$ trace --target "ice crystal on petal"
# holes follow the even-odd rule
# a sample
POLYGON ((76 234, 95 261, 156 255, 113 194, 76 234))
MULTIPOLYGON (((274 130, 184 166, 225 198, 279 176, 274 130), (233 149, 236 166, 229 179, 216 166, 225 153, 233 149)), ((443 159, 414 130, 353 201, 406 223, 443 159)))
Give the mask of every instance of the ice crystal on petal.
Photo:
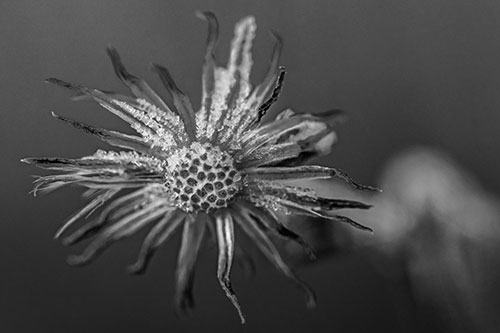
POLYGON ((140 154, 134 151, 122 151, 118 152, 112 151, 106 151, 99 149, 93 155, 82 157, 83 160, 94 160, 109 161, 123 163, 129 163, 150 168, 153 169, 160 170, 161 168, 162 161, 154 157, 146 156, 140 154))
POLYGON ((339 114, 336 110, 321 114, 297 114, 288 108, 262 125, 263 118, 279 96, 286 71, 278 66, 282 40, 274 34, 275 44, 267 73, 262 83, 253 86, 249 79, 253 61, 251 52, 256 26, 254 17, 246 17, 236 24, 228 63, 224 68, 216 65, 214 52, 218 36, 218 23, 213 13, 198 13, 199 17, 207 21, 209 28, 202 79, 202 101, 199 111, 195 113, 188 97, 179 88, 166 68, 159 65, 153 66, 171 98, 171 107, 143 80, 128 72, 115 48, 107 48, 116 74, 135 96, 130 97, 75 85, 56 79, 46 80, 75 92, 75 100, 90 99, 129 124, 138 134, 133 135, 102 129, 53 114, 55 118, 126 151, 109 151, 99 150, 92 155, 73 159, 56 157, 26 158, 21 161, 57 172, 36 179, 33 192, 49 192, 69 184, 86 188, 83 197, 90 201, 67 220, 57 231, 56 238, 62 238, 63 244, 72 245, 86 238, 92 238, 83 253, 68 258, 69 264, 82 265, 93 260, 114 242, 133 235, 145 228, 150 227, 135 263, 129 267, 130 272, 139 273, 145 270, 154 252, 171 237, 176 230, 183 229, 176 274, 176 303, 181 312, 193 306, 192 288, 195 264, 207 229, 215 232, 219 251, 217 273, 220 286, 237 311, 242 323, 245 318, 230 282, 230 275, 233 259, 245 253, 236 241, 235 226, 247 234, 276 268, 303 290, 308 308, 315 305, 315 296, 311 289, 297 277, 281 257, 268 232, 300 244, 312 258, 314 252, 301 237, 281 223, 277 213, 310 215, 348 224, 363 230, 371 230, 346 217, 335 214, 337 210, 349 208, 366 209, 371 206, 355 201, 320 197, 313 189, 283 185, 280 181, 318 179, 341 178, 357 189, 375 189, 358 184, 339 169, 303 164, 314 157, 328 154, 336 140, 334 125, 339 114), (81 225, 70 231, 81 220, 81 225))
POLYGON ((208 120, 206 126, 202 124, 198 125, 199 129, 205 127, 206 131, 205 135, 210 138, 217 134, 224 135, 224 124, 227 120, 231 125, 231 120, 235 111, 239 111, 238 107, 250 93, 251 85, 249 80, 250 72, 253 63, 251 52, 252 42, 255 36, 256 25, 254 17, 248 17, 238 22, 235 28, 235 36, 232 41, 231 46, 231 54, 226 68, 222 67, 215 68, 214 77, 215 84, 210 106, 208 120), (217 133, 220 129, 223 133, 217 133))

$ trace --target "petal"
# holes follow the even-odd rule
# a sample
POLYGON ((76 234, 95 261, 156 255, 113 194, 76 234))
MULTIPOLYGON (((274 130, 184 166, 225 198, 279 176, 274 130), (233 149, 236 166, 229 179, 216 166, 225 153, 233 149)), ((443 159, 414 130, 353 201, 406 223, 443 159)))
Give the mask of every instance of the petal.
POLYGON ((281 72, 278 66, 279 61, 283 45, 281 37, 275 32, 271 32, 271 36, 274 40, 274 46, 271 58, 267 72, 265 77, 262 83, 256 87, 252 95, 253 99, 255 99, 260 105, 262 102, 264 97, 268 94, 280 73, 281 72))
POLYGON ((267 100, 259 107, 255 121, 255 123, 258 123, 264 116, 272 105, 277 101, 281 91, 285 76, 286 71, 285 73, 284 67, 280 67, 280 71, 278 75, 276 83, 272 93, 268 100, 267 100))
POLYGON ((154 202, 147 206, 135 212, 124 217, 117 222, 109 226, 99 233, 95 238, 86 248, 82 254, 71 256, 67 259, 70 265, 81 265, 89 263, 90 261, 94 259, 112 243, 119 240, 132 235, 173 208, 161 202, 154 202))
POLYGON ((278 67, 278 64, 282 48, 282 41, 279 35, 275 33, 271 33, 271 35, 274 39, 275 42, 271 59, 266 75, 262 83, 256 87, 249 98, 247 103, 236 112, 233 113, 234 123, 233 127, 236 127, 236 133, 231 132, 231 136, 238 138, 253 124, 257 123, 257 118, 259 114, 259 108, 263 103, 264 99, 269 93, 273 87, 273 84, 276 87, 275 83, 281 71, 278 67))
POLYGON ((45 81, 71 90, 79 94, 86 95, 90 97, 102 106, 122 119, 132 125, 132 127, 137 127, 136 131, 141 128, 143 131, 152 130, 146 128, 142 129, 142 127, 145 127, 144 124, 128 111, 121 108, 116 104, 117 100, 115 95, 111 96, 102 91, 81 86, 73 84, 54 78, 50 78, 45 81))
POLYGON ((313 260, 316 258, 314 251, 311 247, 302 237, 291 230, 281 223, 278 219, 272 212, 267 209, 261 208, 254 205, 250 203, 240 202, 240 205, 244 206, 256 221, 256 222, 261 224, 265 229, 270 230, 274 232, 278 235, 289 241, 293 241, 300 245, 308 256, 313 260))
POLYGON ((245 324, 245 317, 241 309, 236 296, 232 289, 230 279, 230 274, 234 251, 234 229, 232 217, 228 212, 224 212, 224 213, 215 217, 219 250, 218 260, 217 277, 221 286, 233 305, 236 309, 239 315, 242 324, 245 324))
POLYGON ((171 96, 176 109, 181 117, 184 124, 185 130, 191 140, 194 140, 196 137, 195 129, 196 131, 195 122, 195 116, 193 108, 190 100, 177 86, 174 81, 169 72, 166 68, 156 64, 153 64, 153 68, 158 74, 162 82, 171 96))
POLYGON ((299 142, 323 132, 328 129, 328 124, 322 119, 310 114, 302 114, 278 120, 262 126, 252 131, 250 131, 241 139, 243 148, 242 154, 243 153, 247 154, 260 147, 266 144, 271 144, 281 142, 299 142))
POLYGON ((171 237, 174 232, 186 217, 185 213, 177 209, 169 212, 153 227, 146 237, 142 245, 137 261, 128 267, 129 272, 135 274, 139 274, 144 272, 155 251, 171 237))
POLYGON ((281 120, 283 119, 287 119, 295 115, 296 114, 293 110, 289 109, 286 109, 277 114, 274 120, 275 121, 281 120))
POLYGON ((248 168, 243 171, 249 181, 268 180, 283 180, 316 179, 326 179, 334 177, 337 173, 333 168, 318 166, 308 166, 288 167, 256 167, 248 168))
MULTIPOLYGON (((257 28, 254 17, 249 16, 242 19, 236 24, 234 32, 234 37, 231 44, 231 52, 227 67, 230 73, 237 73, 243 83, 248 83, 249 81, 250 74, 253 63, 251 50, 256 28, 257 28)), ((242 85, 241 89, 243 89, 242 85)))
POLYGON ((280 143, 282 144, 271 145, 262 147, 252 152, 252 154, 240 156, 236 159, 236 164, 239 168, 244 169, 263 166, 276 164, 285 161, 295 158, 299 156, 301 152, 301 147, 295 143, 280 143))
POLYGON ((340 110, 331 110, 313 115, 328 125, 325 129, 321 131, 313 126, 304 130, 300 133, 291 135, 287 138, 282 136, 280 140, 296 142, 301 146, 302 150, 301 154, 298 157, 282 163, 283 166, 293 166, 303 164, 315 157, 327 155, 331 152, 332 146, 337 142, 337 136, 333 128, 333 126, 341 122, 345 121, 346 116, 344 112, 340 110))
POLYGON ((215 57, 214 52, 218 39, 219 25, 216 16, 210 12, 197 12, 198 17, 208 22, 208 32, 204 62, 203 66, 202 83, 202 99, 200 111, 196 115, 197 137, 201 139, 205 134, 207 123, 212 102, 212 97, 215 85, 215 57))
POLYGON ((151 145, 141 138, 137 136, 129 135, 118 132, 95 127, 66 118, 53 113, 52 114, 53 117, 87 133, 95 136, 101 140, 113 146, 127 149, 131 149, 142 153, 161 156, 163 154, 155 152, 155 149, 152 149, 151 145))
POLYGON ((293 281, 305 294, 307 307, 311 308, 315 306, 316 302, 316 298, 313 291, 302 281, 298 278, 288 265, 284 262, 275 246, 265 233, 257 224, 248 211, 243 207, 235 203, 232 213, 236 218, 236 221, 248 236, 253 239, 253 240, 257 246, 267 258, 279 270, 287 277, 293 281))
POLYGON ((25 158, 20 161, 28 164, 32 164, 44 169, 70 171, 86 172, 113 171, 124 171, 135 172, 139 174, 147 174, 147 172, 156 173, 161 173, 161 169, 159 169, 159 160, 136 154, 132 152, 124 152, 118 153, 99 150, 95 154, 77 159, 73 159, 57 157, 37 157, 25 158))
POLYGON ((134 152, 111 152, 97 151, 94 155, 78 159, 50 158, 52 157, 38 158, 26 158, 21 161, 32 164, 45 168, 66 171, 68 174, 51 175, 39 177, 34 183, 34 195, 39 191, 47 193, 68 184, 75 184, 96 189, 112 189, 130 187, 138 187, 153 183, 161 183, 163 179, 161 167, 161 162, 153 158, 141 155, 134 152))
POLYGON ((98 191, 99 195, 96 195, 95 198, 69 218, 65 222, 56 232, 54 238, 59 238, 63 232, 75 222, 85 215, 87 217, 92 214, 95 210, 101 206, 106 202, 112 198, 115 194, 119 192, 119 189, 110 189, 112 190, 98 191))
POLYGON ((241 139, 242 148, 236 155, 241 156, 250 155, 260 148, 265 146, 283 143, 294 143, 300 146, 302 152, 296 157, 288 161, 281 162, 286 165, 294 162, 298 160, 302 161, 311 157, 328 154, 336 140, 336 135, 331 126, 340 116, 340 112, 334 111, 330 112, 319 116, 308 114, 294 115, 287 117, 282 117, 278 120, 262 126, 254 130, 248 131, 241 139))
POLYGON ((206 136, 209 138, 216 136, 224 135, 218 130, 226 121, 231 122, 234 113, 238 113, 243 101, 250 93, 251 87, 249 79, 251 69, 253 62, 251 52, 252 43, 255 36, 256 25, 254 17, 246 17, 238 22, 235 27, 235 34, 231 44, 231 52, 228 63, 226 68, 220 67, 215 68, 214 79, 215 84, 212 96, 210 108, 207 122, 205 126, 206 130, 206 136))
POLYGON ((296 214, 300 214, 315 217, 319 217, 334 221, 348 224, 358 229, 365 231, 374 232, 371 228, 361 224, 345 216, 339 215, 331 215, 329 212, 319 209, 310 208, 294 202, 292 201, 281 199, 276 199, 279 204, 287 208, 291 212, 296 214))
POLYGON ((337 139, 335 132, 331 131, 324 131, 308 138, 309 139, 298 142, 301 147, 301 153, 297 157, 287 161, 283 161, 280 165, 287 166, 292 166, 301 165, 316 157, 328 155, 331 151, 333 145, 336 143, 337 139))
POLYGON ((326 179, 334 177, 337 177, 345 181, 354 188, 362 190, 379 191, 379 189, 369 186, 360 184, 351 179, 345 172, 337 168, 318 166, 311 166, 283 167, 254 167, 248 168, 243 171, 248 181, 275 180, 293 180, 316 179, 326 179))
POLYGON ((95 234, 104 227, 132 212, 137 209, 143 204, 148 193, 152 193, 153 189, 150 187, 145 187, 116 199, 106 206, 99 216, 99 217, 85 224, 71 234, 65 237, 61 242, 65 245, 72 245, 95 234))
POLYGON ((122 62, 117 50, 110 46, 107 47, 107 53, 111 60, 116 74, 120 79, 131 91, 137 98, 143 99, 164 110, 170 111, 168 107, 165 103, 159 96, 144 80, 137 77, 129 73, 126 69, 122 62))
POLYGON ((55 78, 46 79, 46 81, 71 90, 79 94, 88 96, 101 105, 101 106, 130 124, 132 128, 140 134, 147 141, 168 151, 174 144, 180 144, 186 141, 183 121, 182 123, 178 116, 170 112, 165 112, 143 100, 134 100, 127 97, 114 94, 108 94, 102 91, 72 84, 55 78))
POLYGON ((205 230, 205 221, 200 219, 197 220, 189 214, 188 217, 184 223, 184 226, 182 235, 181 246, 179 253, 176 274, 176 288, 175 301, 177 309, 182 314, 194 306, 194 301, 192 293, 194 278, 194 270, 198 254, 203 238, 205 230))
POLYGON ((146 185, 158 182, 158 179, 128 179, 120 176, 99 174, 88 174, 82 175, 74 173, 74 174, 46 176, 40 177, 34 181, 34 185, 33 192, 35 196, 40 192, 45 194, 53 191, 67 185, 78 185, 90 188, 101 189, 114 189, 142 187, 146 185))
POLYGON ((330 215, 329 211, 334 210, 348 208, 367 209, 372 206, 356 201, 326 198, 317 196, 313 190, 290 186, 286 186, 276 182, 262 181, 257 183, 249 184, 246 190, 248 198, 258 206, 263 206, 273 210, 277 210, 284 207, 284 213, 294 213, 312 216, 316 216, 348 223, 362 230, 371 230, 371 229, 341 216, 335 215, 330 215))

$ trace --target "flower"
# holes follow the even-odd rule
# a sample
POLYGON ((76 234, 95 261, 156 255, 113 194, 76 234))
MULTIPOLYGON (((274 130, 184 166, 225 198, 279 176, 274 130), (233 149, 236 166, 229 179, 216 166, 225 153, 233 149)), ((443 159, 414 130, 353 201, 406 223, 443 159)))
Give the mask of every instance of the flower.
POLYGON ((177 86, 166 68, 159 65, 152 65, 171 97, 168 104, 143 80, 129 73, 124 66, 116 50, 110 47, 107 51, 118 77, 131 91, 134 97, 83 87, 51 78, 46 81, 73 90, 76 99, 91 99, 129 124, 138 134, 131 135, 95 127, 62 117, 53 113, 54 117, 102 140, 108 144, 125 150, 117 152, 98 150, 94 155, 73 159, 54 157, 26 158, 21 161, 61 173, 40 177, 36 180, 33 192, 48 192, 70 184, 87 188, 83 195, 90 201, 66 221, 56 234, 58 239, 77 221, 92 215, 97 216, 63 238, 63 243, 70 245, 90 237, 91 241, 82 254, 69 257, 68 262, 74 265, 86 264, 114 242, 134 234, 147 226, 152 227, 142 244, 137 261, 128 268, 134 273, 143 272, 155 250, 167 241, 175 230, 182 227, 182 239, 176 274, 176 304, 181 311, 193 306, 192 290, 194 266, 207 229, 215 234, 218 245, 217 276, 221 286, 239 314, 241 321, 245 319, 230 283, 230 274, 233 256, 243 254, 243 249, 235 242, 234 225, 239 226, 274 265, 305 292, 308 306, 315 305, 315 295, 293 272, 283 260, 269 235, 273 233, 301 244, 312 256, 312 251, 303 239, 280 221, 280 214, 300 214, 344 222, 365 230, 370 229, 334 212, 343 208, 370 208, 361 202, 320 197, 313 190, 287 185, 285 180, 303 180, 339 177, 358 189, 374 189, 356 183, 338 168, 303 165, 310 158, 329 153, 337 137, 331 126, 339 116, 338 110, 320 114, 296 114, 288 108, 265 125, 261 121, 280 94, 285 72, 278 64, 281 47, 280 38, 274 34, 275 44, 269 69, 262 83, 252 88, 249 77, 253 61, 251 52, 256 26, 254 17, 246 17, 237 23, 227 67, 216 66, 214 54, 218 33, 217 18, 211 13, 199 13, 200 17, 208 22, 209 27, 202 79, 202 100, 200 110, 195 112, 189 99, 177 86), (105 205, 98 215, 95 210, 105 205))

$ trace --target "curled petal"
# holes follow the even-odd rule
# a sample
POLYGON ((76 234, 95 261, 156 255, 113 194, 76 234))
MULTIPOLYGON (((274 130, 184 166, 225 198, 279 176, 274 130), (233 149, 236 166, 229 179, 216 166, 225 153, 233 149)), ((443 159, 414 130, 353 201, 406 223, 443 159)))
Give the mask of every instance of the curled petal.
POLYGON ((283 42, 280 35, 273 31, 274 32, 269 33, 274 40, 274 45, 271 58, 267 72, 265 77, 263 81, 260 85, 255 88, 253 95, 255 99, 261 100, 271 89, 273 84, 281 71, 278 67, 278 64, 283 46, 283 42))
POLYGON ((137 77, 129 73, 126 69, 122 62, 118 52, 114 47, 108 46, 107 53, 111 60, 116 74, 120 79, 131 91, 134 95, 138 98, 144 99, 157 106, 165 110, 169 110, 168 106, 165 103, 159 96, 144 80, 137 77))
POLYGON ((334 176, 340 179, 341 179, 354 188, 360 190, 367 190, 372 191, 381 192, 381 190, 375 187, 360 184, 354 181, 347 173, 342 170, 338 168, 329 168, 336 173, 335 174, 334 176))
POLYGON ((322 120, 314 116, 306 114, 298 115, 288 118, 282 119, 260 127, 255 130, 248 132, 241 140, 243 148, 238 154, 251 154, 252 152, 265 145, 269 145, 281 143, 289 143, 291 142, 299 144, 305 142, 309 139, 328 130, 328 125, 322 120))
POLYGON ((184 124, 185 130, 191 140, 195 140, 195 116, 192 105, 190 100, 177 86, 174 81, 169 72, 166 68, 156 64, 153 64, 153 68, 158 74, 162 82, 171 96, 172 96, 175 107, 181 117, 184 124))
POLYGON ((293 110, 289 109, 286 109, 277 114, 274 120, 276 121, 284 119, 287 119, 295 115, 296 114, 293 110))
POLYGON ((291 201, 279 199, 279 204, 284 206, 292 212, 298 214, 306 215, 314 217, 319 217, 334 221, 348 224, 358 229, 365 231, 374 232, 371 228, 361 224, 345 216, 337 215, 332 215, 328 212, 318 209, 309 208, 291 201))
POLYGON ((335 132, 326 130, 322 132, 308 138, 308 139, 298 142, 301 148, 301 153, 295 158, 280 163, 281 166, 294 166, 301 165, 316 157, 321 156, 328 155, 331 151, 332 146, 334 145, 337 139, 335 132))
POLYGON ((284 67, 280 67, 280 71, 274 88, 272 93, 269 99, 266 101, 259 107, 256 120, 255 119, 256 123, 260 122, 260 121, 264 116, 272 105, 277 101, 282 89, 282 87, 284 80, 286 71, 285 73, 284 67))
POLYGON ((336 124, 344 121, 346 116, 343 111, 334 109, 322 113, 318 113, 313 116, 323 121, 327 126, 323 130, 321 126, 317 127, 313 125, 305 127, 296 134, 292 132, 287 136, 283 136, 278 140, 288 142, 295 142, 301 146, 302 150, 301 154, 296 158, 281 163, 282 166, 294 166, 306 163, 313 158, 326 155, 330 153, 333 145, 337 142, 337 136, 333 128, 336 124))
MULTIPOLYGON (((241 131, 243 125, 246 131, 247 127, 251 127, 259 123, 264 116, 272 105, 277 101, 281 91, 282 87, 284 81, 285 73, 284 67, 280 67, 280 71, 277 78, 275 86, 271 95, 265 102, 258 106, 257 114, 253 120, 248 124, 242 124, 241 118, 239 121, 235 120, 231 122, 226 121, 226 126, 222 128, 221 132, 224 133, 228 131, 234 131, 235 128, 241 131)), ((229 118, 238 118, 238 115, 230 115, 229 118)), ((252 109, 251 102, 249 106, 244 109, 252 109)), ((224 117, 223 115, 221 118, 220 124, 224 123, 223 119, 224 117)), ((230 135, 229 138, 233 138, 233 135, 230 135)), ((229 109, 231 106, 229 103, 229 109)), ((237 110, 241 112, 241 110, 237 110)))
POLYGON ((238 138, 241 137, 241 134, 248 130, 251 125, 257 123, 256 118, 257 120, 259 108, 262 104, 265 98, 271 90, 278 77, 280 70, 278 64, 282 48, 282 38, 276 33, 272 32, 271 35, 275 41, 270 63, 265 77, 262 83, 255 88, 248 100, 248 105, 245 109, 245 112, 241 112, 237 115, 240 118, 235 121, 236 125, 236 133, 231 134, 238 138))
MULTIPOLYGON (((219 29, 219 24, 217 19, 214 13, 206 11, 204 12, 199 11, 196 14, 198 18, 205 20, 208 24, 208 32, 206 44, 205 57, 204 72, 206 68, 207 69, 213 68, 214 64, 213 65, 214 59, 214 52, 218 41, 219 29), (209 63, 212 62, 212 64, 209 63)), ((206 91, 209 92, 210 90, 206 91)))
POLYGON ((182 314, 194 306, 194 301, 192 293, 194 278, 194 269, 199 251, 203 238, 205 230, 205 223, 201 220, 196 221, 191 215, 188 215, 183 227, 181 246, 179 253, 175 281, 176 279, 176 286, 175 301, 177 309, 182 314))
POLYGON ((218 245, 219 247, 217 277, 221 286, 240 316, 241 323, 245 323, 245 317, 241 309, 236 296, 231 286, 230 275, 234 251, 234 229, 232 217, 229 213, 225 212, 222 216, 216 216, 215 220, 216 224, 218 245))
POLYGON ((298 145, 301 151, 297 156, 281 162, 278 165, 287 166, 291 166, 303 163, 313 157, 328 154, 331 150, 332 145, 336 142, 337 138, 332 126, 342 114, 339 110, 334 110, 319 115, 303 114, 297 115, 293 114, 291 110, 286 110, 287 112, 279 117, 279 119, 253 130, 247 132, 241 139, 242 149, 236 155, 248 155, 261 148, 278 144, 293 143, 298 145))

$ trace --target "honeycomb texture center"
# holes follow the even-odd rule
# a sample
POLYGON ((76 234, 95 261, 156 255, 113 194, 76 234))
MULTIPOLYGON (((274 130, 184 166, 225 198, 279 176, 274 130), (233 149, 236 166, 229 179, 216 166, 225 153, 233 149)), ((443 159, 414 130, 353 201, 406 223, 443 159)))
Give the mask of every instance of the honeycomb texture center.
POLYGON ((208 144, 193 143, 190 147, 183 148, 179 150, 167 159, 169 174, 166 178, 166 185, 171 189, 177 206, 187 212, 197 212, 201 211, 206 212, 221 208, 226 207, 231 200, 241 187, 241 176, 234 167, 232 157, 227 153, 222 151, 217 147, 212 146, 208 144))

